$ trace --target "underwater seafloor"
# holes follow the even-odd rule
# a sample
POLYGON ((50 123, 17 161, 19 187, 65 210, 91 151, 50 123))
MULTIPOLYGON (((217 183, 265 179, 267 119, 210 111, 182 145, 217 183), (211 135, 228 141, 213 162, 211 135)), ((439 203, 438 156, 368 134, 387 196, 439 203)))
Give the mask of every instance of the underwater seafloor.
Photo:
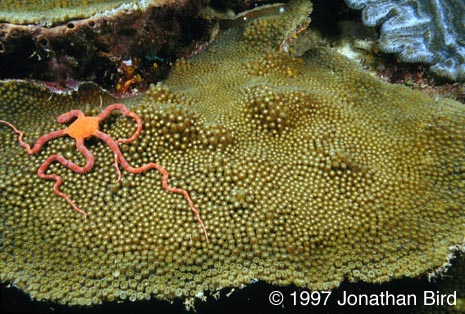
MULTIPOLYGON (((240 44, 230 43, 241 39, 234 31, 228 33, 230 37, 216 45, 213 43, 210 51, 208 47, 205 51, 214 55, 206 58, 206 61, 201 61, 203 49, 199 52, 199 56, 194 56, 191 63, 189 57, 181 60, 171 76, 168 74, 168 81, 164 81, 162 87, 153 88, 139 105, 142 96, 134 100, 122 98, 120 101, 132 109, 143 113, 144 126, 161 139, 157 139, 154 149, 145 154, 140 149, 137 152, 125 147, 124 154, 131 155, 128 157, 131 163, 143 160, 142 163, 153 161, 157 153, 163 156, 161 159, 173 173, 173 186, 179 185, 187 190, 190 187, 195 202, 197 199, 202 219, 206 222, 212 244, 205 244, 202 232, 195 217, 190 210, 185 210, 185 203, 182 198, 176 200, 174 197, 160 198, 155 197, 155 200, 160 203, 162 214, 153 213, 153 211, 147 210, 146 200, 140 210, 146 210, 154 215, 157 225, 173 223, 172 229, 161 227, 162 236, 151 242, 144 235, 139 238, 140 228, 133 233, 138 235, 134 238, 125 229, 123 237, 113 238, 111 242, 103 233, 110 232, 112 217, 96 213, 91 209, 90 218, 93 215, 98 219, 92 226, 97 226, 105 231, 99 231, 90 227, 91 233, 98 239, 95 243, 84 238, 87 230, 76 226, 83 222, 77 217, 70 218, 72 222, 67 222, 69 216, 78 215, 64 201, 52 192, 52 183, 36 178, 35 171, 23 171, 21 169, 26 169, 29 158, 33 158, 17 147, 16 137, 10 129, 2 126, 1 135, 4 142, 0 154, 4 154, 0 165, 2 175, 7 183, 1 183, 3 250, 6 254, 2 255, 2 268, 12 261, 11 256, 18 255, 18 260, 31 263, 27 240, 39 246, 43 241, 57 245, 57 250, 63 250, 66 244, 70 245, 69 254, 77 257, 81 248, 79 244, 71 245, 70 240, 78 242, 81 238, 85 249, 91 248, 94 252, 113 242, 114 250, 108 254, 118 254, 118 245, 122 244, 123 249, 137 255, 137 246, 145 246, 147 242, 157 245, 157 250, 163 250, 163 241, 172 236, 177 239, 172 241, 163 253, 163 260, 157 260, 156 256, 151 258, 154 259, 164 267, 164 283, 169 276, 166 273, 165 257, 168 265, 180 257, 180 263, 173 266, 176 271, 203 275, 202 278, 209 278, 203 274, 202 267, 217 267, 222 272, 227 273, 230 268, 224 266, 231 261, 234 264, 250 265, 246 260, 252 260, 263 269, 252 275, 246 272, 240 275, 240 279, 226 277, 221 283, 210 283, 218 291, 208 291, 203 285, 201 291, 189 290, 181 293, 181 297, 176 297, 173 301, 152 299, 133 302, 127 300, 110 301, 104 299, 103 304, 66 306, 45 300, 31 300, 30 296, 10 285, 19 286, 31 292, 31 287, 28 286, 27 272, 22 267, 8 265, 9 272, 2 275, 0 310, 7 313, 181 313, 195 310, 198 313, 236 313, 240 311, 245 313, 266 312, 266 313, 359 313, 361 311, 382 313, 465 313, 465 256, 459 249, 463 249, 464 231, 463 191, 457 190, 457 187, 463 187, 463 167, 464 153, 458 150, 463 148, 464 126, 459 124, 465 122, 463 108, 461 109, 458 102, 440 102, 437 105, 444 109, 444 116, 441 110, 431 109, 431 117, 426 115, 420 117, 418 121, 413 118, 408 121, 419 128, 424 128, 425 132, 431 132, 432 139, 436 136, 439 148, 432 141, 423 140, 418 146, 430 145, 437 154, 415 164, 421 168, 419 176, 429 176, 425 182, 420 179, 412 185, 421 190, 420 195, 414 200, 425 206, 425 212, 413 210, 413 215, 399 218, 399 214, 384 216, 385 225, 389 225, 389 218, 396 222, 390 226, 394 231, 387 230, 384 234, 388 240, 380 236, 376 238, 380 233, 362 228, 352 234, 345 221, 341 222, 337 218, 336 221, 330 219, 328 223, 341 224, 336 226, 336 232, 346 233, 348 236, 341 236, 343 239, 340 248, 347 249, 347 252, 337 253, 337 246, 332 242, 338 239, 337 235, 326 242, 320 239, 324 231, 333 234, 334 230, 320 225, 321 220, 326 221, 322 212, 308 212, 306 215, 319 215, 316 221, 308 218, 309 224, 305 225, 307 217, 301 213, 295 216, 285 207, 304 206, 306 202, 312 202, 311 198, 305 198, 303 202, 293 204, 291 201, 286 206, 275 208, 271 202, 260 203, 257 198, 263 195, 252 192, 255 186, 266 189, 269 182, 278 184, 267 176, 283 176, 286 173, 299 183, 303 173, 294 173, 289 168, 294 164, 286 163, 286 154, 289 154, 289 160, 294 158, 294 150, 279 141, 275 141, 277 133, 279 136, 288 132, 292 137, 293 133, 288 129, 293 126, 313 122, 313 120, 305 120, 305 123, 294 120, 292 114, 302 114, 304 112, 310 115, 322 114, 322 119, 327 120, 330 126, 333 121, 338 121, 340 116, 349 117, 340 124, 352 127, 352 121, 357 118, 371 120, 371 114, 380 112, 370 107, 367 110, 370 114, 352 115, 336 105, 327 109, 331 113, 328 116, 325 110, 318 111, 329 104, 324 99, 331 97, 332 92, 346 96, 350 105, 371 95, 382 104, 383 97, 397 93, 395 89, 383 89, 383 84, 367 79, 356 70, 353 72, 349 65, 345 73, 346 61, 338 60, 331 64, 332 54, 317 48, 315 55, 321 55, 321 59, 312 59, 312 56, 292 59, 273 52, 266 54, 263 51, 268 51, 268 42, 263 42, 252 35, 245 44, 258 46, 257 51, 266 55, 264 63, 261 59, 255 59, 256 53, 253 49, 243 53, 241 62, 251 62, 239 74, 230 73, 232 75, 245 76, 245 82, 239 81, 239 84, 224 78, 224 84, 220 81, 217 88, 228 90, 225 96, 213 96, 210 100, 209 93, 213 93, 214 88, 206 88, 196 85, 195 76, 224 71, 226 68, 218 70, 220 62, 235 64, 234 57, 227 53, 219 58, 215 54, 223 48, 232 46, 233 51, 242 52, 240 44), (349 261, 343 261, 342 270, 337 269, 337 276, 331 277, 331 268, 327 269, 324 261, 320 264, 318 258, 311 261, 321 271, 324 280, 306 283, 315 287, 315 291, 302 288, 303 284, 296 286, 308 277, 304 265, 309 268, 304 259, 309 256, 305 249, 299 250, 303 233, 300 230, 294 232, 293 228, 287 228, 288 225, 305 229, 312 235, 309 240, 315 250, 315 245, 326 243, 330 249, 323 252, 338 259, 341 255, 347 254, 349 261), (336 87, 325 89, 323 84, 314 87, 317 92, 305 93, 304 84, 313 84, 313 82, 330 78, 333 74, 317 74, 309 82, 303 81, 296 90, 281 88, 288 80, 298 79, 303 70, 301 63, 310 68, 317 69, 316 65, 320 62, 326 67, 326 72, 333 71, 340 81, 360 80, 361 86, 376 87, 366 94, 357 94, 356 88, 349 87, 340 91, 336 87), (350 283, 345 277, 348 273, 354 273, 354 267, 350 260, 360 263, 367 254, 373 271, 380 271, 384 254, 389 255, 381 249, 388 242, 399 240, 400 245, 392 245, 389 250, 395 258, 393 264, 400 263, 388 275, 390 279, 386 282, 386 276, 381 281, 384 283, 368 283, 352 278, 350 283), (345 306, 338 305, 337 300, 342 298, 343 293, 352 294, 358 296, 365 295, 379 295, 387 292, 398 297, 403 295, 415 295, 416 305, 404 306, 404 305, 385 306, 385 305, 360 306, 361 305, 345 306), (221 196, 217 204, 214 201, 214 194, 219 190, 211 188, 218 174, 227 171, 234 173, 234 167, 244 167, 246 174, 237 174, 242 180, 246 180, 248 185, 242 185, 233 179, 230 187, 221 179, 222 188, 232 195, 221 196), (36 208, 47 204, 57 217, 40 211, 33 220, 21 204, 28 196, 21 191, 8 198, 14 188, 25 184, 34 191, 35 197, 39 199, 27 202, 36 208), (299 273, 292 278, 290 285, 284 275, 278 278, 270 277, 269 264, 277 261, 279 254, 289 254, 290 257, 279 257, 285 261, 290 261, 293 269, 297 269, 299 273), (158 132, 156 121, 166 119, 173 121, 169 114, 179 115, 180 119, 178 122, 189 124, 193 121, 196 130, 179 134, 187 139, 181 144, 177 143, 180 126, 158 132), (273 168, 271 172, 258 172, 264 179, 262 182, 261 177, 255 181, 251 173, 258 171, 256 166, 249 168, 241 162, 250 158, 272 168, 273 165, 267 163, 273 161, 273 154, 278 155, 277 161, 289 167, 282 172, 273 168), (211 103, 219 105, 230 102, 238 106, 244 105, 241 112, 246 115, 251 112, 256 115, 246 121, 251 123, 243 128, 242 116, 237 116, 223 108, 224 112, 213 111, 211 103), (428 168, 435 161, 443 167, 441 158, 458 168, 444 166, 440 172, 445 177, 454 175, 454 178, 444 184, 442 179, 429 172, 428 168), (267 96, 287 101, 293 105, 281 115, 275 103, 263 105, 262 102, 267 96), (450 296, 455 296, 456 305, 425 305, 424 291, 431 291, 435 303, 453 300, 450 296), (261 219, 259 214, 255 216, 250 213, 255 206, 263 210, 268 205, 281 214, 264 214, 265 223, 261 219), (406 265, 407 269, 412 261, 415 261, 415 254, 422 255, 419 274, 403 268, 406 265), (317 292, 327 280, 330 288, 333 288, 325 306, 321 304, 326 294, 317 292), (185 297, 197 296, 191 291, 197 292, 207 297, 206 302, 196 297, 194 307, 185 305, 185 297), (373 235, 376 241, 371 242, 364 239, 364 244, 352 245, 351 240, 356 238, 359 231, 365 239, 367 235, 373 235), (270 294, 279 291, 284 296, 284 302, 278 305, 270 305, 270 294), (20 236, 16 237, 12 231, 16 222, 22 229, 25 225, 33 228, 30 234, 19 232, 20 236), (245 131, 255 127, 267 133, 269 131, 273 137, 270 141, 269 134, 254 133, 255 139, 248 139, 245 131), (451 125, 441 125, 441 131, 427 129, 432 118, 434 121, 451 122, 451 125), (202 184, 203 176, 209 174, 209 163, 215 163, 216 168, 213 180, 211 176, 202 184), (448 263, 444 257, 452 252, 447 249, 455 245, 454 257, 450 261, 445 272, 441 267, 448 263), (170 206, 181 211, 175 215, 174 223, 165 217, 173 213, 164 209, 170 206), (66 231, 62 238, 55 233, 60 224, 73 231, 66 231), (443 154, 448 144, 455 149, 450 160, 443 154), (439 209, 427 212, 430 208, 426 203, 421 203, 422 195, 439 209), (278 81, 272 81, 273 70, 286 78, 278 81), (243 254, 235 252, 231 243, 241 243, 239 246, 245 253, 243 254), (238 141, 247 137, 247 144, 235 151, 238 141), (23 181, 14 182, 16 177, 19 177, 25 172, 28 178, 26 183, 23 181), (22 252, 8 249, 15 242, 21 247, 22 252), (179 167, 169 165, 170 162, 178 158, 182 160, 179 167), (428 243, 435 247, 443 245, 446 249, 428 250, 428 243), (197 256, 196 249, 216 262, 209 263, 200 253, 197 256), (286 146, 284 156, 279 155, 279 145, 286 146), (183 178, 183 170, 193 175, 193 179, 183 178), (260 151, 263 147, 270 147, 270 156, 260 151), (449 232, 446 225, 448 219, 454 219, 449 232), (152 112, 147 108, 151 102, 158 109, 152 112), (436 190, 439 186, 448 192, 443 195, 436 190), (185 156, 193 156, 196 161, 191 164, 185 156), (403 239, 403 232, 407 229, 405 239, 413 239, 412 244, 403 239), (295 236, 296 245, 285 243, 295 236), (282 282, 281 286, 267 283, 276 280, 282 282), (223 231, 227 228, 238 228, 238 232, 223 231), (311 108, 301 108, 301 103, 309 103, 311 108), (195 245, 184 244, 190 236, 190 244, 194 238, 195 245), (431 253, 435 260, 430 265, 428 257, 431 253), (409 234, 408 229, 413 228, 419 234, 409 234), (191 267, 187 271, 181 263, 186 262, 191 267), (420 217, 418 226, 410 220, 420 217), (49 227, 53 230, 53 235, 49 237, 47 235, 49 227), (267 250, 266 246, 273 246, 273 243, 277 244, 273 250, 267 250), (451 131, 451 136, 444 135, 443 130, 451 131), (316 224, 318 230, 314 232, 311 226, 316 224), (433 276, 426 275, 436 270, 438 272, 433 276), (261 73, 258 67, 263 66, 265 73, 261 73), (46 227, 40 228, 40 224, 37 223, 42 221, 46 227), (19 169, 13 170, 7 167, 18 166, 19 169), (165 104, 160 99, 171 99, 165 104), (430 187, 429 181, 434 181, 434 184, 438 184, 438 187, 432 184, 430 187), (224 252, 221 247, 230 244, 224 252), (175 147, 175 152, 171 154, 169 150, 175 147), (189 260, 189 253, 196 257, 189 260), (48 197, 40 193, 49 192, 48 197), (225 204, 227 210, 219 208, 225 204), (442 203, 442 196, 448 199, 442 203), (192 72, 192 82, 188 80, 192 72), (209 157, 203 160, 202 154, 209 157), (232 214, 229 217, 227 213, 228 209, 232 214), (241 229, 240 223, 247 226, 241 229), (126 243, 124 237, 131 239, 126 243), (228 160, 227 156, 236 156, 228 160), (431 236, 429 231, 437 233, 431 236), (175 250, 181 250, 183 256, 175 250), (340 70, 333 64, 340 65, 340 70), (318 303, 318 306, 313 306, 312 303, 318 303), (275 110, 277 114, 268 112, 275 110), (275 225, 270 221, 278 221, 275 225), (256 248, 248 242, 257 245, 256 248), (230 280, 223 285, 224 280, 230 280), (447 296, 441 300, 441 295, 447 296), (251 81, 249 76, 255 77, 251 81), (192 106, 192 109, 183 110, 192 106), (201 69, 197 71, 196 65, 201 69), (252 220, 256 225, 250 224, 252 220), (261 247, 260 242, 265 242, 261 247), (374 252, 372 257, 369 252, 374 252), (258 235, 263 232, 264 236, 258 235), (281 215, 286 217, 285 221, 281 215), (289 238, 285 233, 290 234, 289 238)), ((109 151, 105 151, 104 145, 93 140, 85 142, 89 144, 88 148, 96 154, 96 167, 88 174, 94 177, 90 181, 82 181, 69 171, 64 171, 57 164, 51 168, 65 178, 62 188, 78 202, 90 207, 95 206, 95 201, 86 195, 93 195, 98 200, 104 200, 99 210, 106 210, 116 216, 113 221, 117 226, 122 226, 122 222, 130 221, 132 227, 146 220, 135 221, 114 211, 117 201, 111 201, 110 198, 123 202, 134 204, 138 199, 128 198, 128 191, 134 188, 138 196, 142 195, 140 191, 144 187, 156 186, 161 179, 156 174, 144 180, 123 171, 123 178, 126 176, 130 179, 123 181, 122 187, 109 184, 111 180, 114 180, 115 170, 112 165, 112 156, 109 151), (79 192, 73 192, 73 189, 66 186, 66 181, 71 181, 71 184, 83 189, 79 192), (110 170, 100 176, 105 171, 96 169, 104 164, 110 170), (107 157, 107 163, 98 163, 107 157), (86 184, 90 185, 90 189, 86 190, 86 184), (111 190, 110 197, 106 190, 111 190), (99 193, 106 195, 101 197, 99 193)), ((11 103, 11 108, 1 107, 0 119, 10 119, 25 126, 27 132, 33 133, 35 139, 46 130, 50 131, 57 127, 54 118, 60 113, 77 108, 95 116, 100 110, 97 102, 99 97, 85 95, 83 98, 77 97, 57 96, 56 99, 66 99, 59 103, 59 108, 42 110, 36 106, 48 103, 48 90, 32 87, 30 94, 18 100, 14 92, 8 94, 3 87, 2 107, 11 103), (27 114, 15 116, 15 106, 38 109, 27 111, 27 114), (39 121, 46 118, 38 124, 37 131, 30 121, 39 121)), ((362 171, 361 163, 367 162, 367 165, 372 159, 358 155, 357 149, 347 149, 349 157, 344 152, 341 157, 325 153, 325 143, 321 149, 327 159, 335 158, 328 165, 332 177, 344 177, 346 168, 349 167, 354 172, 362 171)), ((381 196, 383 187, 386 191, 395 191, 395 183, 404 184, 405 181, 399 180, 398 183, 393 177, 382 177, 389 172, 389 164, 381 164, 379 171, 381 179, 379 181, 370 181, 371 184, 393 180, 393 185, 381 185, 377 189, 377 195, 373 197, 375 203, 386 200, 381 196)), ((120 118, 109 119, 109 122, 105 123, 105 131, 114 136, 128 135, 132 129, 125 127, 126 120, 120 118), (122 127, 123 131, 115 130, 115 125, 122 127)), ((407 139, 412 131, 398 126, 398 121, 403 119, 401 105, 394 100, 393 118, 383 116, 382 122, 387 121, 407 139)), ((84 158, 76 157, 71 141, 46 147, 46 153, 62 153, 68 158, 73 158, 84 164, 84 158)), ((61 274, 52 274, 61 280, 60 284, 54 285, 42 275, 34 279, 34 285, 42 281, 50 285, 49 289, 55 293, 67 285, 62 282, 61 274)), ((418 68, 407 67, 397 71, 401 73, 391 74, 394 77, 407 77, 409 81, 412 77, 424 83, 423 78, 418 79, 418 73, 408 73, 413 68, 413 72, 418 71, 418 68)), ((359 144, 362 141, 358 138, 353 142, 364 148, 373 149, 373 156, 378 156, 378 139, 370 139, 372 146, 359 144)), ((455 84, 444 89, 456 91, 451 95, 463 102, 463 86, 455 84)), ((77 272, 76 276, 82 276, 82 272, 92 267, 92 261, 86 261, 86 257, 78 257, 83 266, 77 272)), ((419 82, 402 82, 408 86, 414 85, 413 89, 440 90, 442 87, 418 86, 419 82)), ((413 94, 407 99, 413 101, 417 96, 422 106, 428 110, 431 108, 423 96, 413 94)), ((115 269, 107 265, 105 258, 95 264, 102 266, 102 272, 114 273, 115 269)), ((292 35, 282 34, 277 31, 277 36, 287 44, 288 36, 297 36, 300 32, 294 32, 292 35)), ((388 131, 386 134, 377 129, 376 136, 386 136, 384 141, 395 140, 388 131)), ((312 172, 310 179, 331 181, 328 176, 318 177, 319 172, 312 172)), ((408 191, 406 194, 399 192, 395 197, 397 198, 415 197, 415 191, 408 191)), ((47 263, 49 257, 56 264, 54 271, 59 268, 60 262, 44 253, 44 261, 47 263)), ((340 152, 340 144, 336 141, 330 143, 331 149, 340 152)), ((142 133, 143 140, 134 143, 147 146, 147 133, 142 133)), ((387 74, 394 67, 392 59, 383 70, 387 74)), ((23 83, 14 86, 21 93, 22 89, 30 91, 23 83)), ((179 290, 185 278, 179 274, 181 283, 172 284, 179 290)), ((409 95, 405 88, 398 90, 400 100, 402 95, 409 95)), ((339 131, 322 135, 328 138, 339 135, 339 131)), ((296 196, 305 197, 306 193, 296 188, 296 196)), ((385 159, 396 160, 399 158, 394 152, 385 159)), ((34 157, 34 167, 41 165, 41 159, 34 157)), ((104 96, 106 105, 114 101, 109 96, 104 96)), ((338 193, 331 189, 326 191, 331 197, 338 193)), ((357 127, 356 132, 366 131, 370 128, 357 127)), ((164 295, 168 299, 174 299, 171 291, 164 295)), ((396 163, 393 168, 399 171, 405 170, 396 163)), ((407 146, 398 145, 408 156, 407 146)), ((363 185, 363 179, 355 178, 356 184, 363 185)), ((409 107, 408 115, 415 115, 415 110, 409 107)), ((280 195, 271 194, 274 200, 281 200, 280 195)), ((313 16, 310 29, 314 20, 318 21, 321 17, 313 16)), ((365 211, 359 217, 365 223, 365 211)), ((265 30, 274 31, 273 27, 268 28, 265 21, 265 30)), ((324 195, 317 195, 315 199, 325 199, 324 195)), ((387 199, 389 202, 383 203, 387 207, 394 197, 387 199)), ((289 181, 280 182, 291 186, 295 186, 289 181)), ((413 206, 412 203, 405 201, 405 207, 413 206)), ((53 248, 47 248, 52 254, 57 254, 53 248)), ((339 101, 337 97, 330 98, 335 103, 339 101)), ((37 269, 49 269, 42 264, 37 269)), ((149 236, 158 236, 151 230, 149 236)), ((284 271, 281 263, 277 270, 284 271)), ((263 36, 273 42, 273 37, 263 36)), ((163 191, 157 187, 155 194, 163 191)), ((66 265, 82 266, 67 262, 66 265)), ((214 84, 214 79, 208 81, 208 84, 214 84)), ((336 206, 334 202, 327 203, 331 206, 336 206)), ((376 128, 378 121, 370 127, 376 128)), ((408 184, 401 186, 407 190, 408 184)), ((363 277, 369 282, 371 277, 363 277)), ((45 159, 46 154, 38 155, 45 159)), ((279 192, 287 195, 284 189, 279 192)), ((341 135, 348 131, 343 129, 341 135)), ((303 186, 311 190, 311 186, 303 186)), ((336 201, 342 199, 335 196, 336 201)), ((353 203, 345 203, 352 207, 353 203)), ((309 132, 315 132, 310 127, 309 132)), ((373 177, 379 174, 375 171, 373 177)), ((379 60, 376 61, 379 69, 379 60)), ((411 167, 409 163, 405 168, 411 167)), ((350 198, 350 193, 345 195, 350 198)), ((322 255, 322 250, 317 253, 322 255)), ((89 276, 93 280, 95 276, 89 276)), ((54 298, 61 300, 59 296, 54 298)))

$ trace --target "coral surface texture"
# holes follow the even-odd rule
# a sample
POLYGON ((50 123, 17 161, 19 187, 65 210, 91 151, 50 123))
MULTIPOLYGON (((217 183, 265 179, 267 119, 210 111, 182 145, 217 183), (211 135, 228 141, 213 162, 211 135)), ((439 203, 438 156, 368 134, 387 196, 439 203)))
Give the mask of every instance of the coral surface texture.
POLYGON ((0 3, 0 22, 4 22, 16 24, 35 24, 45 26, 50 26, 59 23, 63 23, 71 20, 88 18, 96 14, 107 15, 112 15, 119 11, 127 11, 137 9, 142 9, 157 2, 167 2, 166 0, 158 1, 154 0, 146 1, 134 0, 130 1, 120 0, 91 0, 66 0, 62 1, 48 0, 32 1, 34 0, 2 0, 0 3))
POLYGON ((386 52, 397 54, 401 61, 408 62, 420 62, 430 64, 432 73, 439 77, 454 81, 465 81, 465 1, 461 0, 402 1, 386 0, 345 0, 349 7, 359 10, 363 9, 362 14, 362 20, 365 25, 372 26, 381 25, 380 49, 386 52))
MULTIPOLYGON (((142 119, 142 130, 133 141, 116 143, 127 162, 135 168, 155 161, 168 171, 170 186, 188 191, 206 226, 208 242, 198 220, 182 196, 163 189, 162 176, 156 169, 134 174, 123 170, 119 183, 115 163, 115 148, 94 137, 85 141, 85 147, 93 154, 93 167, 86 172, 76 173, 58 162, 51 163, 45 173, 59 175, 63 182, 59 189, 87 213, 87 220, 52 190, 54 183, 37 176, 38 169, 49 156, 59 155, 79 165, 87 163, 71 137, 51 138, 37 154, 30 155, 18 143, 18 136, 8 125, 0 124, 0 279, 17 287, 36 299, 68 304, 92 304, 115 300, 182 299, 189 305, 196 299, 204 299, 224 288, 237 288, 258 280, 283 286, 292 284, 310 289, 325 290, 335 288, 344 280, 377 283, 429 273, 447 264, 452 250, 463 245, 465 232, 465 107, 451 100, 434 99, 405 87, 387 84, 365 73, 344 57, 325 48, 312 48, 300 57, 291 56, 292 42, 309 23, 310 1, 297 0, 221 33, 207 49, 189 58, 177 60, 166 80, 150 88, 143 96, 121 100, 112 98, 93 85, 81 85, 78 91, 68 94, 53 94, 43 88, 19 81, 0 82, 0 119, 8 121, 24 132, 24 140, 32 144, 42 135, 66 128, 55 119, 70 110, 80 110, 87 116, 97 117, 109 104, 120 102, 142 119)), ((113 139, 129 139, 136 132, 137 122, 115 111, 100 121, 99 129, 113 139)))

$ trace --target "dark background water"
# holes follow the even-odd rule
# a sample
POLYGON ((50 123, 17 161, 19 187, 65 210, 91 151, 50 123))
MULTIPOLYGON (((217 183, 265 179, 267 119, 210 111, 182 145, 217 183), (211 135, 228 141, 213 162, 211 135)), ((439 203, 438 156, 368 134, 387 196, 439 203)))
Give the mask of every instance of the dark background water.
MULTIPOLYGON (((427 290, 445 293, 447 289, 443 288, 444 283, 449 280, 453 280, 454 276, 434 282, 428 282, 427 278, 395 280, 391 282, 379 285, 360 283, 353 283, 343 282, 339 288, 332 291, 325 306, 300 305, 298 298, 295 306, 291 293, 296 292, 297 299, 301 292, 306 290, 293 286, 279 287, 260 282, 248 286, 242 289, 236 289, 230 296, 226 296, 230 290, 224 288, 218 301, 209 295, 207 302, 197 300, 195 308, 197 313, 358 313, 362 312, 369 313, 422 313, 426 312, 435 313, 452 311, 452 307, 444 306, 442 310, 436 307, 421 308, 423 301, 423 292, 427 290), (417 298, 417 306, 339 306, 337 300, 341 299, 344 291, 348 294, 379 294, 387 291, 391 294, 396 295, 416 294, 417 298), (284 296, 284 304, 277 306, 270 305, 269 294, 273 291, 280 291, 284 296)), ((48 302, 31 301, 29 297, 15 288, 8 288, 2 284, 1 291, 1 313, 8 313, 186 313, 185 307, 180 299, 172 303, 165 301, 154 300, 138 302, 107 302, 103 304, 89 307, 73 306, 69 307, 48 302)), ((191 309, 190 313, 194 313, 191 309)))

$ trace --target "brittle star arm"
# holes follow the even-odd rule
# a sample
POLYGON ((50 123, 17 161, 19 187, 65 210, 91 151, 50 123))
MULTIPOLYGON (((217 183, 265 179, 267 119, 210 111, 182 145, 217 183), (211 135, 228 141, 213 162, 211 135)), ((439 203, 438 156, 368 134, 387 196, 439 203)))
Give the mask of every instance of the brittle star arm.
POLYGON ((136 120, 137 124, 137 128, 135 132, 130 138, 126 139, 119 139, 115 142, 118 144, 125 143, 130 143, 134 141, 140 134, 142 129, 142 121, 140 117, 135 113, 129 110, 125 105, 121 104, 112 104, 105 108, 98 116, 99 121, 102 121, 114 111, 117 110, 121 111, 124 116, 130 117, 136 120))
POLYGON ((92 154, 85 146, 83 140, 76 140, 76 146, 79 151, 83 154, 86 160, 86 164, 82 167, 81 167, 59 155, 55 155, 49 156, 43 164, 39 168, 37 173, 40 178, 48 180, 54 180, 56 181, 53 187, 54 192, 58 195, 65 199, 73 208, 73 209, 81 214, 86 218, 87 217, 87 213, 79 208, 70 198, 67 194, 61 192, 59 188, 63 182, 60 176, 53 174, 46 174, 45 172, 49 166, 52 162, 56 161, 75 172, 81 174, 88 172, 94 165, 94 158, 92 154))
POLYGON ((57 121, 62 124, 69 122, 71 119, 76 118, 83 117, 85 116, 83 112, 79 110, 72 110, 70 111, 60 115, 57 117, 57 121))
MULTIPOLYGON (((117 110, 121 111, 123 115, 130 117, 136 120, 137 124, 137 128, 134 134, 130 138, 126 139, 119 139, 115 142, 118 144, 125 143, 127 144, 132 142, 140 135, 142 128, 142 121, 140 117, 135 113, 130 111, 125 105, 116 103, 118 104, 113 104, 108 106, 100 113, 98 117, 99 121, 103 120, 110 115, 113 111, 117 110)), ((119 168, 118 156, 115 152, 114 157, 114 166, 117 172, 117 182, 121 182, 121 172, 119 168)))
POLYGON ((146 171, 150 169, 155 169, 159 171, 163 176, 162 180, 162 184, 163 188, 172 193, 182 194, 187 201, 189 206, 193 212, 202 228, 206 238, 208 243, 208 235, 204 224, 200 216, 199 211, 195 208, 194 204, 187 191, 182 189, 172 187, 168 185, 168 180, 169 176, 167 171, 160 165, 156 163, 149 163, 143 166, 137 168, 130 166, 122 154, 117 143, 109 136, 101 131, 97 131, 95 136, 103 141, 108 145, 115 155, 115 160, 117 160, 126 171, 133 173, 141 173, 146 171))
POLYGON ((65 130, 60 130, 51 132, 38 138, 32 148, 31 147, 28 143, 24 142, 23 138, 24 134, 23 132, 19 130, 12 124, 6 121, 0 119, 0 123, 2 123, 8 126, 13 129, 14 132, 19 135, 18 138, 19 145, 25 148, 28 154, 35 154, 42 148, 45 143, 52 139, 64 136, 66 135, 64 131, 65 130))

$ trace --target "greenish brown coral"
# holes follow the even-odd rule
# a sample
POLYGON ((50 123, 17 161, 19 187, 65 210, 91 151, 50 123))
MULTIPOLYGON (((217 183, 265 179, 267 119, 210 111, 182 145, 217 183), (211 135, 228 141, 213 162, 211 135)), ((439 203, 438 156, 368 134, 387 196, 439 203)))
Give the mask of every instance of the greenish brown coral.
MULTIPOLYGON (((102 0, 93 1, 85 0, 57 0, 38 1, 28 0, 24 1, 10 0, 2 0, 0 4, 0 22, 4 22, 16 24, 28 24, 30 23, 48 26, 59 23, 64 23, 71 20, 88 18, 97 14, 110 16, 120 11, 131 11, 137 9, 143 9, 148 6, 161 1, 146 1, 134 0, 130 1, 118 0, 114 1, 102 0)), ((165 0, 161 2, 169 2, 165 0)))
MULTIPOLYGON (((206 242, 199 225, 182 197, 163 190, 159 173, 155 171, 137 175, 124 172, 122 183, 117 185, 112 152, 104 143, 92 140, 86 144, 95 156, 95 167, 83 176, 54 163, 47 172, 59 174, 65 180, 62 189, 90 216, 86 221, 52 191, 53 183, 39 179, 35 172, 47 156, 58 153, 78 163, 84 163, 70 138, 52 140, 39 154, 30 157, 17 143, 17 136, 6 126, 0 126, 0 212, 2 239, 0 255, 1 281, 11 283, 37 299, 69 304, 94 304, 104 300, 191 299, 225 287, 237 287, 256 279, 279 285, 294 284, 312 289, 332 289, 346 277, 351 281, 384 282, 394 278, 419 276, 439 268, 447 263, 452 247, 463 245, 465 232, 465 108, 457 102, 431 98, 403 87, 390 85, 363 73, 343 57, 326 49, 312 49, 300 58, 293 57, 280 49, 307 19, 303 12, 311 10, 307 1, 294 1, 285 10, 266 17, 265 28, 280 25, 276 36, 251 48, 250 37, 261 32, 259 20, 225 32, 204 52, 177 62, 166 81, 151 88, 144 96, 124 102, 144 120, 143 132, 135 142, 121 147, 131 166, 138 166, 155 160, 170 172, 170 185, 188 190, 207 227, 210 243, 206 242)), ((88 115, 99 114, 98 90, 90 88, 68 95, 53 95, 29 84, 11 81, 0 84, 0 118, 11 122, 26 132, 25 140, 32 142, 41 135, 63 127, 54 121, 58 115, 71 109, 81 109, 88 115)), ((101 124, 101 129, 116 139, 129 137, 135 130, 134 122, 116 114, 101 124)), ((104 105, 119 101, 106 96, 104 105)))

